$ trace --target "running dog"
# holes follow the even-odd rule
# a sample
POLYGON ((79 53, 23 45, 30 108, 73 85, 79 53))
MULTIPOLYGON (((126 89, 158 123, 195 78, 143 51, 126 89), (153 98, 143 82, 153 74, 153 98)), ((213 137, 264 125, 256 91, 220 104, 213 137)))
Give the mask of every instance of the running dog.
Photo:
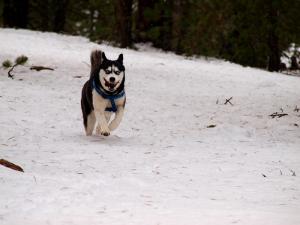
POLYGON ((109 136, 111 131, 115 130, 119 125, 123 117, 126 100, 124 85, 125 85, 125 68, 123 64, 123 54, 120 54, 117 60, 110 60, 106 58, 105 53, 99 50, 94 50, 91 54, 90 58, 91 62, 91 67, 90 78, 84 85, 82 89, 81 105, 83 118, 83 122, 87 136, 91 136, 97 123, 96 134, 99 135, 109 136), (110 119, 114 113, 114 119, 110 119))

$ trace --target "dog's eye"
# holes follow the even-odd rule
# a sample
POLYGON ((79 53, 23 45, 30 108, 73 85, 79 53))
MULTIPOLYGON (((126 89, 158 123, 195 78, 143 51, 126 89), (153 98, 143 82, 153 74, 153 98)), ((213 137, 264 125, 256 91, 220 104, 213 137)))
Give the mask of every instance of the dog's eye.
POLYGON ((107 74, 110 74, 112 72, 109 70, 105 70, 106 75, 107 74))
POLYGON ((118 75, 120 74, 120 71, 114 71, 115 74, 118 75))

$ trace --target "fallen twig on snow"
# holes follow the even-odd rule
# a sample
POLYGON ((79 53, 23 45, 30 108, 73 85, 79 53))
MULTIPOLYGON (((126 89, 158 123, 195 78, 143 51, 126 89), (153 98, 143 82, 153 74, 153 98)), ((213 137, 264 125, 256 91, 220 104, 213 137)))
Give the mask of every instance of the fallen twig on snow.
POLYGON ((296 172, 290 169, 290 171, 292 174, 292 176, 296 176, 296 172))
POLYGON ((286 113, 280 113, 276 112, 268 116, 271 116, 273 118, 278 117, 278 118, 289 115, 286 113))
POLYGON ((216 125, 208 125, 207 128, 212 128, 216 127, 216 125))
POLYGON ((233 106, 233 104, 229 101, 231 101, 233 97, 230 97, 228 100, 227 98, 224 104, 225 106, 227 103, 231 103, 229 104, 233 106))
POLYGON ((0 159, 0 165, 2 165, 6 167, 17 171, 24 172, 24 170, 19 166, 8 161, 4 159, 0 159))
POLYGON ((39 66, 32 66, 31 65, 30 70, 42 71, 40 70, 49 70, 53 71, 54 69, 49 67, 39 66))
POLYGON ((11 73, 13 70, 18 64, 16 64, 12 66, 8 72, 8 77, 12 79, 14 79, 14 75, 11 74, 11 73))

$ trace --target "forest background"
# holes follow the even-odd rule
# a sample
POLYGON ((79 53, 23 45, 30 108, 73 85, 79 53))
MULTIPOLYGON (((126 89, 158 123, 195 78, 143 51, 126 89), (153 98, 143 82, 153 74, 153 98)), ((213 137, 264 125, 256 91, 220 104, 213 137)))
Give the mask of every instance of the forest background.
POLYGON ((134 47, 135 43, 150 43, 155 47, 187 56, 198 55, 225 59, 243 65, 267 69, 271 71, 278 71, 282 68, 281 58, 285 50, 294 44, 295 55, 299 60, 299 54, 296 43, 300 43, 300 0, 230 0, 226 1, 212 0, 0 0, 0 26, 5 27, 30 29, 85 36, 91 40, 100 43, 104 41, 124 48, 129 47, 134 47))

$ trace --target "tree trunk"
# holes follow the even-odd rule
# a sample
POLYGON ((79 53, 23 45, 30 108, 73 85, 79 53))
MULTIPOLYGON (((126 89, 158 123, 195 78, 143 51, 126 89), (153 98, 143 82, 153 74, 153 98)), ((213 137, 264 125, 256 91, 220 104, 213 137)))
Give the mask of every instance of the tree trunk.
POLYGON ((269 4, 269 10, 268 17, 269 21, 268 39, 269 55, 268 70, 272 72, 275 71, 279 71, 280 69, 280 57, 279 38, 277 32, 279 11, 277 7, 275 7, 275 5, 272 0, 269 4))
POLYGON ((290 69, 293 70, 298 70, 299 68, 298 61, 297 63, 297 58, 294 54, 291 58, 291 64, 290 69))
POLYGON ((136 20, 136 41, 139 42, 145 42, 149 41, 149 38, 147 36, 147 32, 151 27, 151 19, 146 16, 145 13, 147 13, 147 10, 153 10, 154 4, 154 0, 138 0, 138 4, 136 20))
POLYGON ((172 34, 171 41, 171 49, 176 52, 179 53, 180 51, 180 45, 179 47, 181 36, 181 30, 182 12, 182 0, 172 0, 172 25, 171 30, 172 34))
POLYGON ((3 11, 3 26, 6 27, 13 27, 14 21, 13 13, 11 11, 13 10, 11 5, 12 5, 11 1, 9 0, 4 0, 3 11))
POLYGON ((28 0, 4 0, 3 11, 3 26, 6 27, 26 28, 27 28, 28 22, 28 0))
POLYGON ((64 31, 66 20, 67 9, 69 2, 69 0, 54 0, 54 6, 53 4, 54 10, 53 27, 53 31, 56 32, 60 32, 64 31))
POLYGON ((50 10, 51 6, 50 7, 51 1, 49 0, 44 0, 43 2, 37 1, 36 2, 37 6, 36 10, 38 11, 38 15, 36 19, 39 20, 39 26, 36 28, 43 31, 51 31, 51 25, 52 19, 51 14, 52 16, 51 9, 50 10), (45 4, 45 5, 43 8, 43 4, 45 4))
POLYGON ((115 14, 116 18, 117 36, 119 36, 119 41, 122 48, 124 48, 132 46, 132 8, 133 0, 115 0, 115 14))
POLYGON ((274 32, 270 32, 269 35, 268 43, 269 49, 270 50, 269 55, 268 70, 272 72, 275 71, 279 71, 280 67, 280 56, 279 43, 279 39, 276 33, 274 32))

